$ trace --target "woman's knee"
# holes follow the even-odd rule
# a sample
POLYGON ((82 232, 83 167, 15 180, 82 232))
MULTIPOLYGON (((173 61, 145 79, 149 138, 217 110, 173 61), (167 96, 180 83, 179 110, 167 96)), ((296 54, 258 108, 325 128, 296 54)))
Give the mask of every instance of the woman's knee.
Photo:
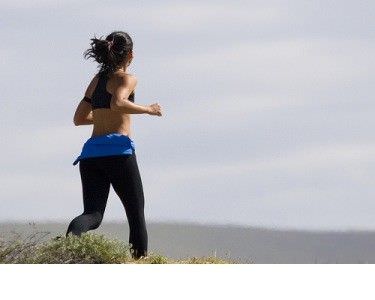
POLYGON ((67 234, 71 232, 76 235, 80 235, 80 234, 89 230, 97 229, 100 225, 103 219, 103 213, 99 212, 95 212, 87 213, 89 212, 84 212, 84 213, 80 215, 73 219, 69 225, 68 229, 67 234))
POLYGON ((103 218, 103 214, 100 212, 96 212, 89 215, 93 218, 93 222, 92 226, 95 227, 92 229, 95 229, 99 227, 102 222, 103 218))
POLYGON ((89 228, 89 230, 95 229, 99 227, 102 222, 103 218, 103 213, 96 211, 97 212, 93 212, 87 213, 89 212, 85 212, 80 216, 82 216, 83 222, 85 222, 89 228))

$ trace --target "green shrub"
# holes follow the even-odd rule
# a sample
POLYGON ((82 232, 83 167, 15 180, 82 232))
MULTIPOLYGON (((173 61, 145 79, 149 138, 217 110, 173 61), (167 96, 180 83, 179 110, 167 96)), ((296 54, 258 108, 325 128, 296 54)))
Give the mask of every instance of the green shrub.
POLYGON ((195 257, 182 260, 173 260, 159 254, 151 252, 146 257, 136 260, 131 257, 130 245, 122 241, 107 238, 101 235, 90 233, 85 233, 80 236, 70 235, 67 237, 60 236, 43 242, 40 241, 47 235, 41 236, 37 233, 27 237, 26 239, 19 238, 8 241, 0 240, 0 263, 25 264, 125 264, 129 263, 148 264, 169 264, 173 263, 188 264, 203 264, 210 263, 219 264, 231 262, 215 257, 195 257))
POLYGON ((37 246, 34 255, 26 259, 24 263, 51 264, 75 264, 79 263, 84 264, 112 264, 123 263, 130 260, 130 249, 128 245, 119 241, 105 238, 103 235, 98 235, 89 233, 85 233, 80 236, 70 235, 67 237, 62 237, 37 246))

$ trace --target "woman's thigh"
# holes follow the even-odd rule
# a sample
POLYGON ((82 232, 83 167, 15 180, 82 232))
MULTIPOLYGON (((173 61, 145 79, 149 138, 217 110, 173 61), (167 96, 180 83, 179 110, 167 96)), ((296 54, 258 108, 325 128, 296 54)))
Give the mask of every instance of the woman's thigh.
POLYGON ((130 210, 134 210, 143 212, 144 204, 144 196, 142 182, 137 162, 135 152, 131 155, 125 155, 109 157, 106 163, 105 169, 108 177, 116 193, 120 198, 128 212, 130 210))
POLYGON ((84 205, 84 213, 99 212, 103 214, 105 209, 110 189, 110 182, 104 170, 100 166, 100 158, 91 158, 89 159, 80 160, 79 164, 82 186, 83 199, 84 205))

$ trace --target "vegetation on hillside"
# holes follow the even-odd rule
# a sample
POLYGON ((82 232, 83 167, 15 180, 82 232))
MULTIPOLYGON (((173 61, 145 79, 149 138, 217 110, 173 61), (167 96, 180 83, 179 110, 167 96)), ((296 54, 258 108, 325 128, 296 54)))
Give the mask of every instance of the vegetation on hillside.
POLYGON ((131 258, 130 245, 120 240, 107 238, 103 235, 88 233, 81 234, 81 237, 70 235, 68 237, 60 236, 43 241, 49 233, 44 232, 32 233, 24 239, 19 235, 14 238, 5 240, 0 238, 0 263, 7 264, 135 264, 218 264, 235 263, 228 260, 210 256, 204 257, 193 257, 185 259, 174 260, 156 253, 150 252, 148 256, 137 260, 131 258))

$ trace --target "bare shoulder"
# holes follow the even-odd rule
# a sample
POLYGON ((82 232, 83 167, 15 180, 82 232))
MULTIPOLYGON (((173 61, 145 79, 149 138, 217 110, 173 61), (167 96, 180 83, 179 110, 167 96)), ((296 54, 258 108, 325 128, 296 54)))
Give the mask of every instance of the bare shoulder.
POLYGON ((122 83, 123 84, 132 84, 137 83, 137 79, 135 75, 131 74, 126 74, 122 73, 122 74, 117 75, 118 79, 118 81, 122 83))
POLYGON ((114 74, 114 81, 116 85, 116 86, 121 87, 119 86, 124 87, 132 89, 134 89, 137 84, 137 79, 135 75, 131 74, 128 74, 122 73, 120 74, 114 74))

